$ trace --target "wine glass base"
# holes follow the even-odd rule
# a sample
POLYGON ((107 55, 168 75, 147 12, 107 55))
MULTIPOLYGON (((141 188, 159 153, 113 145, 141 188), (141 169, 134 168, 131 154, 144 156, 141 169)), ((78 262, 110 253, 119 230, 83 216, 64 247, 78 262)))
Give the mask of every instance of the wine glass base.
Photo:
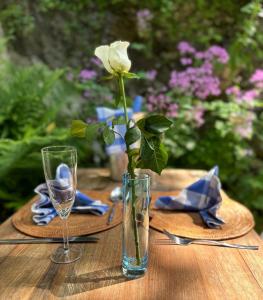
POLYGON ((50 258, 55 263, 62 264, 66 264, 71 263, 78 260, 81 256, 82 255, 82 251, 81 248, 75 245, 70 245, 68 252, 65 253, 63 246, 61 246, 55 250, 52 254, 50 258))

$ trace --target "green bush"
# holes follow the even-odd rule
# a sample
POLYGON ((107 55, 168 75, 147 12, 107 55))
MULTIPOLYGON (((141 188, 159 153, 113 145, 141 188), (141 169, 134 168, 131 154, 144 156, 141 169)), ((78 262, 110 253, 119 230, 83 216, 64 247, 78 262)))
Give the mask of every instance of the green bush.
MULTIPOLYGON (((6 70, 0 74, 0 163, 0 182, 1 216, 5 218, 6 210, 16 209, 32 195, 34 187, 43 181, 43 174, 40 150, 44 146, 56 144, 72 144, 73 142, 69 136, 69 125, 74 114, 71 108, 72 98, 75 98, 77 94, 73 94, 73 88, 68 86, 61 78, 64 74, 63 70, 50 71, 45 65, 34 65, 26 67, 18 67, 7 61, 2 61, 0 66, 6 70)), ((89 152, 88 148, 80 145, 80 149, 84 149, 80 154, 80 158, 84 158, 89 152)))
MULTIPOLYGON (((244 0, 240 1, 224 0, 199 1, 167 0, 119 0, 109 1, 105 0, 93 1, 89 0, 65 1, 46 0, 34 1, 2 0, 0 6, 0 21, 8 41, 8 48, 28 61, 40 60, 53 68, 69 66, 73 77, 72 81, 61 80, 62 71, 51 71, 47 68, 34 66, 25 68, 0 65, 0 101, 5 104, 0 107, 0 159, 3 184, 1 190, 1 199, 9 199, 8 205, 14 206, 28 193, 28 186, 32 187, 41 179, 31 173, 23 178, 23 172, 36 169, 41 177, 39 150, 41 146, 50 143, 63 143, 67 140, 66 135, 67 121, 76 117, 93 121, 96 105, 106 105, 111 107, 114 101, 110 86, 106 87, 98 80, 103 75, 99 66, 94 66, 91 61, 95 47, 99 45, 122 39, 131 41, 130 52, 134 70, 147 80, 135 81, 129 85, 129 96, 140 94, 147 98, 146 110, 168 113, 175 120, 175 126, 168 134, 165 142, 170 154, 169 164, 173 167, 210 169, 215 164, 219 165, 224 188, 235 198, 246 204, 253 212, 257 219, 258 228, 262 230, 262 176, 263 146, 262 92, 251 107, 241 104, 235 98, 225 92, 231 86, 239 89, 242 94, 252 89, 249 79, 256 69, 262 67, 263 55, 262 4, 260 0, 244 0), (213 45, 219 45, 227 50, 230 58, 226 65, 214 64, 212 80, 220 80, 220 94, 209 95, 203 99, 196 93, 189 95, 187 89, 181 92, 169 85, 172 71, 181 72, 186 68, 180 63, 180 54, 176 46, 182 41, 187 41, 201 52, 213 45), (81 70, 97 72, 92 79, 80 80, 81 70), (150 109, 148 97, 156 97, 156 103, 150 109), (19 191, 25 178, 29 179, 23 192, 19 191), (158 105, 163 101, 173 109, 169 110, 166 106, 158 105), (10 192, 17 190, 17 197, 10 196, 10 192), (17 183, 18 189, 12 188, 17 183), (44 110, 49 113, 41 114, 44 110)), ((200 61, 195 61, 191 67, 200 67, 200 61)), ((90 150, 86 150, 87 156, 91 154, 90 150)))

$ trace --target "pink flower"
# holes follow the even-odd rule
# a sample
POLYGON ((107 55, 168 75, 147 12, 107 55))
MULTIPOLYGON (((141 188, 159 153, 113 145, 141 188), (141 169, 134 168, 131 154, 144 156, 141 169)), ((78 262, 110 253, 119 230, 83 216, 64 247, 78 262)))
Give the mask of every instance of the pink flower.
POLYGON ((240 125, 235 128, 235 132, 239 135, 244 138, 251 138, 251 137, 253 133, 253 129, 252 124, 248 123, 246 126, 242 125, 240 125))
POLYGON ((180 60, 182 65, 191 65, 192 63, 192 59, 190 58, 181 58, 180 60))
POLYGON ((253 74, 250 79, 251 84, 252 83, 260 81, 263 81, 263 69, 257 69, 253 74))
POLYGON ((153 112, 160 112, 165 114, 170 117, 176 117, 178 113, 178 106, 176 103, 172 103, 170 97, 162 93, 154 91, 151 91, 155 93, 156 94, 152 94, 147 97, 147 107, 148 111, 153 112))
POLYGON ((228 87, 225 92, 226 92, 227 95, 232 95, 238 97, 241 95, 240 88, 237 86, 230 86, 232 87, 228 87))
POLYGON ((200 51, 195 53, 195 58, 198 59, 204 59, 205 57, 205 52, 202 52, 200 51))
POLYGON ((258 97, 259 93, 257 90, 253 89, 242 92, 238 86, 234 86, 227 88, 226 91, 225 91, 227 95, 230 95, 234 97, 235 102, 239 103, 240 104, 245 103, 249 104, 253 104, 253 101, 258 97))
POLYGON ((206 51, 205 56, 208 60, 214 59, 214 58, 216 59, 223 64, 225 64, 227 63, 229 59, 229 55, 225 49, 219 46, 215 45, 213 46, 212 46, 206 51))
POLYGON ((248 112, 244 115, 237 115, 232 117, 232 121, 234 124, 234 128, 236 133, 241 136, 241 137, 250 139, 252 137, 253 133, 253 122, 255 118, 255 114, 252 112, 248 112))
POLYGON ((150 10, 148 9, 144 9, 137 11, 136 15, 137 17, 137 24, 139 32, 140 34, 140 31, 143 32, 147 31, 149 28, 149 22, 152 20, 153 16, 150 10))
POLYGON ((92 63, 97 66, 102 66, 102 64, 100 60, 100 59, 97 58, 97 57, 93 57, 90 59, 91 63, 92 63))
POLYGON ((213 75, 213 71, 212 66, 209 62, 205 62, 202 66, 198 67, 189 67, 184 71, 179 72, 174 70, 171 73, 169 84, 170 87, 188 95, 193 95, 198 97, 202 99, 206 99, 210 95, 214 96, 218 96, 221 92, 220 87, 220 83, 219 78, 213 75))
POLYGON ((155 79, 157 75, 157 71, 153 69, 154 70, 149 70, 151 71, 146 72, 146 79, 148 79, 150 81, 156 80, 155 79))
POLYGON ((80 79, 85 80, 90 80, 96 78, 97 74, 97 72, 93 70, 85 69, 83 69, 80 73, 79 75, 80 79))
POLYGON ((196 52, 195 48, 191 46, 191 44, 185 41, 181 41, 178 45, 177 47, 180 53, 183 54, 188 53, 192 53, 192 54, 196 52))
POLYGON ((148 20, 153 18, 151 11, 148 9, 144 9, 137 11, 137 12, 136 14, 138 18, 143 18, 148 20))
POLYGON ((171 103, 173 104, 170 104, 167 114, 168 117, 177 117, 178 115, 178 105, 175 103, 171 103))
POLYGON ((214 66, 213 64, 215 60, 223 64, 224 64, 229 60, 229 56, 226 50, 219 46, 215 45, 211 46, 208 50, 202 52, 197 50, 189 43, 185 41, 181 41, 178 45, 178 49, 182 57, 181 57, 180 61, 183 66, 188 66, 185 70, 181 71, 175 70, 171 72, 169 83, 170 88, 174 89, 180 93, 183 93, 187 95, 195 96, 202 99, 206 99, 210 96, 217 96, 221 94, 220 83, 220 79, 215 75, 214 70, 214 66), (195 60, 199 60, 198 63, 199 66, 195 66, 195 60), (188 57, 190 53, 191 57, 188 57))
POLYGON ((256 98, 258 95, 258 91, 254 90, 249 90, 243 93, 245 94, 242 95, 242 99, 246 102, 248 103, 252 103, 256 98))
POLYGON ((251 83, 255 84, 256 87, 260 89, 262 89, 263 87, 263 69, 257 69, 251 77, 250 80, 251 83))
POLYGON ((196 122, 196 126, 199 127, 200 127, 205 123, 204 116, 205 109, 201 106, 197 105, 198 106, 194 107, 192 112, 193 114, 193 120, 196 122))
POLYGON ((206 63, 205 61, 201 67, 204 71, 206 74, 212 75, 213 73, 213 65, 209 62, 206 61, 206 63))

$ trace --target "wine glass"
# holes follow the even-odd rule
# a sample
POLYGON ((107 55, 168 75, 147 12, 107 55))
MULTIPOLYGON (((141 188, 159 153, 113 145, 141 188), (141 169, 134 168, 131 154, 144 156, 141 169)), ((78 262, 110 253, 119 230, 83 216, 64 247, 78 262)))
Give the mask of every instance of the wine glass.
POLYGON ((76 189, 77 153, 76 148, 71 146, 49 146, 41 149, 43 165, 46 183, 49 191, 49 196, 54 207, 59 216, 62 220, 63 226, 63 246, 59 247, 51 256, 51 260, 56 263, 70 263, 79 259, 81 255, 81 249, 75 245, 69 247, 68 234, 68 229, 67 220, 75 199, 76 189))

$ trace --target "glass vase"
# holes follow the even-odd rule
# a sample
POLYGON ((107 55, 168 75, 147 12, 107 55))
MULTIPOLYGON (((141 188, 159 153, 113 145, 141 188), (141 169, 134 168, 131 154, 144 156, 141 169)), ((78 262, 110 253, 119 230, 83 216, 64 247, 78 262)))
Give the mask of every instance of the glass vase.
POLYGON ((134 278, 142 276, 146 273, 148 264, 148 251, 149 229, 149 215, 150 193, 150 177, 146 174, 141 174, 137 175, 133 178, 127 173, 123 175, 123 211, 123 225, 122 258, 122 269, 125 276, 129 278, 134 278))

